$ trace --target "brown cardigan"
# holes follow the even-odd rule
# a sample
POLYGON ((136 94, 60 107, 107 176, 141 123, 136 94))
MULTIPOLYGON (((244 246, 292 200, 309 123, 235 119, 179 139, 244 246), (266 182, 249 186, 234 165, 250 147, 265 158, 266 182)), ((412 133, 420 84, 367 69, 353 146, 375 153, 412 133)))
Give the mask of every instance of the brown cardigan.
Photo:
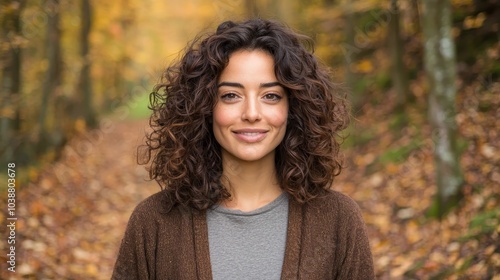
MULTIPOLYGON (((338 192, 333 191, 325 197, 316 199, 301 205, 290 198, 286 247, 281 279, 310 279, 314 280, 329 279, 359 279, 365 280, 374 279, 373 261, 363 221, 358 205, 350 198, 338 192)), ((202 279, 207 280, 212 279, 206 218, 206 213, 186 210, 176 207, 168 211, 165 195, 160 192, 148 198, 139 204, 132 214, 125 233, 114 269, 112 279, 202 279)))

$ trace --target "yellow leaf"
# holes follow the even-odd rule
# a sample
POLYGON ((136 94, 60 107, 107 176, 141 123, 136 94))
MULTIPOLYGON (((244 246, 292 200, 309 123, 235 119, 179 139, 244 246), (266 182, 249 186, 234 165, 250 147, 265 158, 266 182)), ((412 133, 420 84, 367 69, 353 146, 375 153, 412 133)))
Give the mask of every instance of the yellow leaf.
POLYGON ((34 167, 29 167, 28 174, 29 174, 29 178, 32 182, 33 181, 37 178, 39 174, 39 170, 34 167))
POLYGON ((472 16, 467 16, 464 21, 463 23, 464 29, 473 29, 481 27, 486 18, 484 14, 485 13, 479 13, 476 17, 472 16))
POLYGON ((98 276, 99 274, 99 272, 97 266, 94 264, 88 264, 86 267, 86 272, 87 276, 98 276))
POLYGON ((78 133, 84 133, 86 130, 86 125, 85 120, 84 120, 80 118, 75 121, 75 131, 78 133))
POLYGON ((353 65, 352 70, 353 72, 362 73, 369 73, 373 71, 373 65, 371 61, 367 59, 364 59, 353 65))
POLYGON ((15 114, 15 112, 13 108, 11 107, 0 108, 0 117, 3 118, 8 118, 13 119, 15 114))

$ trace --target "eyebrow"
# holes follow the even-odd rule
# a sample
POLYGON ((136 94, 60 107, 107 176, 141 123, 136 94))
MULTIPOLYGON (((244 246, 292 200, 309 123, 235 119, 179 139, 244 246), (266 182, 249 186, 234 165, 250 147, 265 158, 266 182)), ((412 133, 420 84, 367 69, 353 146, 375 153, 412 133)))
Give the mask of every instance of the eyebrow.
MULTIPOLYGON (((241 88, 245 88, 244 87, 241 83, 229 82, 222 82, 217 85, 218 88, 224 86, 241 88)), ((259 86, 261 88, 267 88, 277 86, 281 86, 281 84, 280 83, 276 81, 276 82, 261 83, 259 86)))

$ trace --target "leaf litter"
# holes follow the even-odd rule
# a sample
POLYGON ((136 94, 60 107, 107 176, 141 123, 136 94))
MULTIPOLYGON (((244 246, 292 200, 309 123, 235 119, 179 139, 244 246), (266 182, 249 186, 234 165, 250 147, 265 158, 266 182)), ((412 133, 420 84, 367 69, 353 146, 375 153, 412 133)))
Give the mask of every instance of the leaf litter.
MULTIPOLYGON (((353 197, 362 209, 371 243, 377 279, 500 279, 500 194, 499 190, 500 182, 500 97, 500 83, 494 83, 486 90, 477 92, 477 83, 463 87, 459 96, 457 120, 461 137, 466 144, 461 159, 465 180, 463 202, 440 221, 426 217, 436 191, 434 175, 432 130, 426 122, 424 97, 420 96, 415 105, 407 108, 407 122, 401 127, 391 130, 394 104, 389 101, 379 105, 367 104, 362 107, 362 112, 354 121, 349 138, 363 139, 363 143, 344 147, 345 168, 334 184, 334 188, 353 197)), ((5 273, 6 255, 0 255, 3 279, 109 279, 128 218, 137 203, 160 189, 156 183, 147 180, 147 173, 142 166, 138 166, 135 158, 137 146, 142 143, 147 121, 115 121, 113 127, 92 140, 85 133, 72 141, 65 149, 59 160, 31 176, 32 180, 25 186, 18 186, 18 215, 16 253, 17 264, 16 273, 5 273)), ((7 251, 7 242, 0 242, 1 252, 7 251)), ((2 224, 7 220, 3 211, 0 216, 2 224)), ((7 229, 1 228, 2 236, 7 229)))

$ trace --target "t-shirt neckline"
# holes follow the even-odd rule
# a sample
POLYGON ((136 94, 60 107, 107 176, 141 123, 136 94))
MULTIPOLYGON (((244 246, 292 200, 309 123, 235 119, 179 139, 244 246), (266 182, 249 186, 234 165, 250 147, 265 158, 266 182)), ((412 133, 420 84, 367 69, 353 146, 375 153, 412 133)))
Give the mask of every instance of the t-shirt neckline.
POLYGON ((237 209, 230 209, 220 205, 213 206, 211 210, 220 213, 232 215, 243 216, 250 216, 259 215, 267 212, 270 211, 275 208, 289 198, 286 192, 284 192, 281 194, 275 199, 271 202, 263 206, 253 210, 249 211, 244 211, 237 209))

